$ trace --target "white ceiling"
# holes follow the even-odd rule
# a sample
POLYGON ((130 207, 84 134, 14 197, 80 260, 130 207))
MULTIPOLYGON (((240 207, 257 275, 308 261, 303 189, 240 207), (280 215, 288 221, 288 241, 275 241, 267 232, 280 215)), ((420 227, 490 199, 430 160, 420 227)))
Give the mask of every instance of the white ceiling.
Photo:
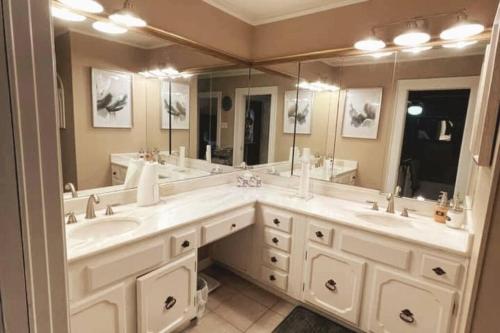
POLYGON ((126 34, 110 35, 97 31, 92 28, 92 20, 88 19, 82 22, 72 22, 64 21, 54 18, 53 21, 54 35, 57 36, 68 31, 72 31, 91 36, 136 47, 146 49, 151 49, 168 46, 174 44, 163 39, 145 33, 129 30, 126 34))
POLYGON ((238 18, 243 21, 252 25, 258 25, 278 21, 309 14, 368 1, 369 0, 202 0, 207 3, 229 14, 238 18))

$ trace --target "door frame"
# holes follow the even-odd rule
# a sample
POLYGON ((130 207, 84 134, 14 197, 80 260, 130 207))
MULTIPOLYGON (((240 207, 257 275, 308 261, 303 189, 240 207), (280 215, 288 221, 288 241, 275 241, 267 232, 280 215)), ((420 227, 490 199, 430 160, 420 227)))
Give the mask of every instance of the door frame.
POLYGON ((401 155, 406 116, 408 95, 410 91, 439 90, 469 89, 470 93, 459 160, 457 175, 455 185, 455 193, 467 194, 467 189, 472 169, 472 155, 469 149, 469 143, 471 139, 472 125, 474 114, 474 108, 476 101, 479 78, 478 76, 468 76, 464 77, 450 77, 427 79, 398 80, 397 87, 395 109, 392 125, 393 130, 391 136, 389 148, 385 164, 388 167, 385 175, 384 190, 387 193, 392 193, 397 184, 397 178, 401 155))
MULTIPOLYGON (((222 116, 221 118, 222 104, 222 92, 220 91, 214 91, 212 92, 202 92, 198 94, 198 99, 203 98, 216 98, 217 100, 217 119, 216 140, 216 144, 218 148, 220 148, 221 142, 221 122, 222 116)), ((199 143, 199 133, 198 131, 197 136, 198 141, 199 143)), ((198 103, 198 111, 199 113, 199 109, 200 103, 198 103)), ((200 118, 198 113, 198 123, 200 118)), ((199 130, 199 124, 198 126, 198 130, 199 130)))
POLYGON ((234 135, 233 162, 233 166, 238 166, 243 162, 244 144, 244 134, 242 137, 241 133, 245 133, 245 113, 246 109, 245 100, 246 96, 267 95, 271 95, 270 112, 269 137, 268 150, 268 159, 267 163, 272 163, 275 159, 276 127, 278 95, 278 86, 267 86, 265 87, 237 88, 235 90, 235 106, 234 129, 234 135))

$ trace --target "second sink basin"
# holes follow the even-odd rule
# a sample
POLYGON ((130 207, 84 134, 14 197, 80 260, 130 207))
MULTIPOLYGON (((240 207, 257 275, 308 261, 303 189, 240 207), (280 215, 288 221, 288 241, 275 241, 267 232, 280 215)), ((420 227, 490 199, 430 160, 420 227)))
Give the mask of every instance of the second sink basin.
POLYGON ((75 225, 68 233, 69 238, 77 241, 98 240, 113 236, 117 236, 131 231, 137 228, 141 225, 141 221, 139 219, 132 217, 103 217, 105 218, 100 218, 90 221, 81 222, 81 225, 75 225))
POLYGON ((402 217, 398 215, 386 213, 376 212, 363 212, 355 214, 357 218, 365 222, 378 225, 387 227, 404 228, 409 228, 414 227, 412 223, 411 218, 406 217, 402 217))

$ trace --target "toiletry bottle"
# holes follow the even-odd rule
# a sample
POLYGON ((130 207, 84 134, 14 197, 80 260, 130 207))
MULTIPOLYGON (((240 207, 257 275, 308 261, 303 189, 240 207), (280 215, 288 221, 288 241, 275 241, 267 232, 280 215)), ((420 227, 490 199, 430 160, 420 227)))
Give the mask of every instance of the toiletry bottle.
POLYGON ((448 196, 447 192, 441 191, 441 195, 440 196, 437 204, 435 208, 434 216, 434 220, 439 223, 445 223, 447 218, 448 208, 448 196))
POLYGON ((451 208, 448 212, 447 217, 446 224, 448 227, 457 229, 462 227, 464 223, 464 210, 459 195, 456 195, 452 201, 451 208))

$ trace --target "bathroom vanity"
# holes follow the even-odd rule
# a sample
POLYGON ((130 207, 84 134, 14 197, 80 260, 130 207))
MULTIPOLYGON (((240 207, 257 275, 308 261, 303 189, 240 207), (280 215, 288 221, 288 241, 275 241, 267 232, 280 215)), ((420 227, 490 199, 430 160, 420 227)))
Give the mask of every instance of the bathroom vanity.
POLYGON ((373 210, 364 203, 318 195, 307 201, 297 198, 294 191, 278 187, 240 188, 230 184, 199 189, 162 198, 161 204, 149 207, 137 207, 134 203, 116 207, 114 216, 102 217, 104 211, 98 211, 96 221, 87 221, 80 215, 78 223, 67 226, 67 234, 72 332, 169 332, 194 318, 196 300, 197 248, 210 244, 212 258, 254 283, 258 284, 279 295, 307 305, 350 325, 371 332, 454 332, 461 309, 472 236, 466 230, 453 230, 434 222, 428 217, 412 214, 410 218, 373 210))

